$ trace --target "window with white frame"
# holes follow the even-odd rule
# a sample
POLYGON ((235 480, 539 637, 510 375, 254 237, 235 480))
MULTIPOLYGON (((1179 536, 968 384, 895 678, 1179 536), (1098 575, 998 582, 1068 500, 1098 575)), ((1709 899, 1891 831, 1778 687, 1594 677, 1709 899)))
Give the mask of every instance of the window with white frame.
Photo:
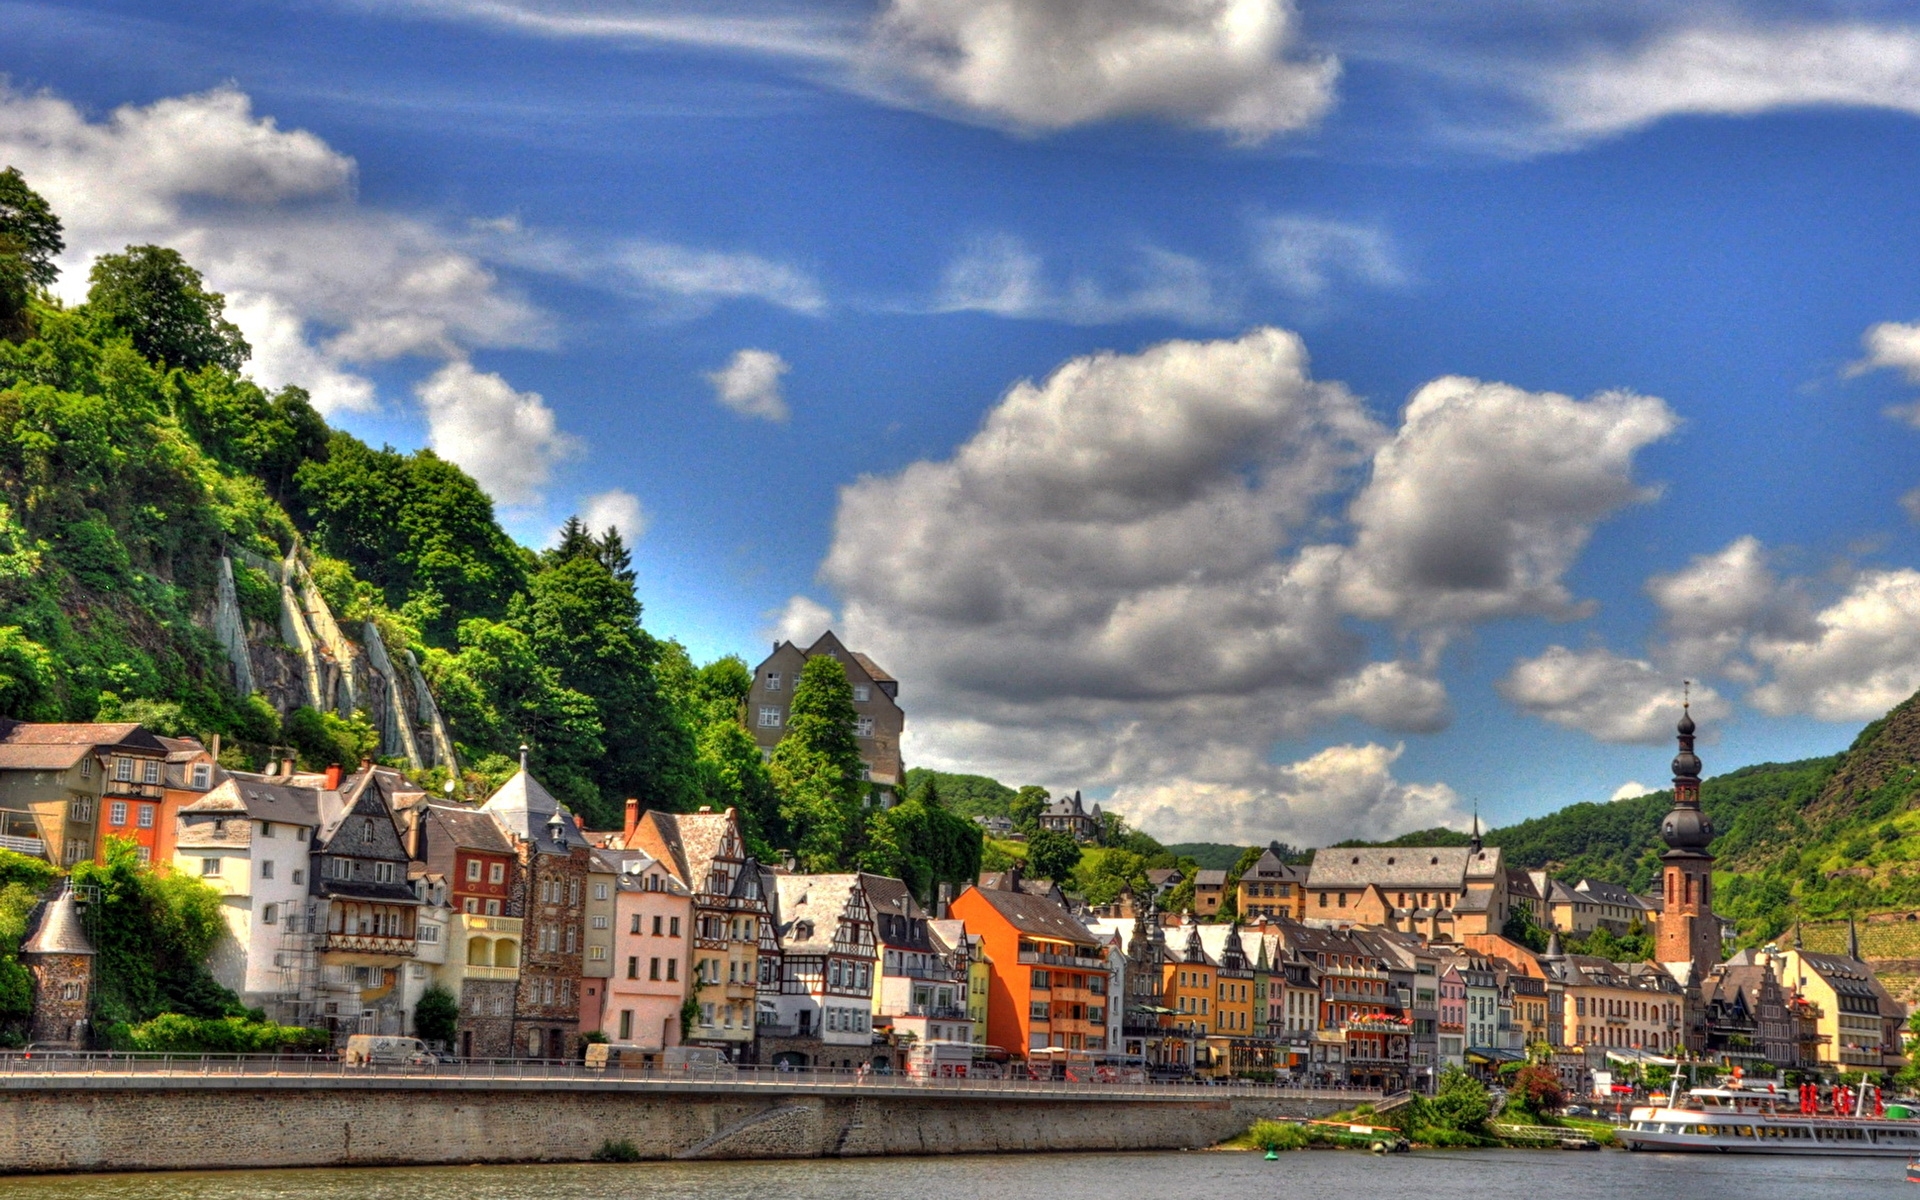
POLYGON ((113 759, 114 770, 113 779, 118 782, 133 782, 135 775, 135 765, 133 759, 122 756, 113 759))
POLYGON ((852 689, 853 699, 856 703, 866 702, 870 700, 870 686, 863 684, 858 685, 854 685, 852 689))
POLYGON ((482 862, 477 859, 468 859, 466 869, 466 879, 471 882, 477 882, 481 879, 482 869, 482 862))
POLYGON ((124 826, 127 822, 128 805, 122 801, 116 801, 109 804, 109 823, 118 826, 124 826))
POLYGON ((857 737, 870 738, 874 737, 875 723, 874 718, 869 716, 857 716, 854 723, 854 731, 857 737))
POLYGON ((136 822, 139 828, 153 828, 155 824, 156 805, 141 804, 137 806, 136 822))
POLYGON ((607 957, 607 948, 601 945, 596 945, 589 948, 589 952, 588 956, 591 960, 598 961, 604 961, 607 957))
POLYGON ((764 686, 767 691, 780 691, 782 687, 782 676, 780 672, 769 671, 765 675, 764 686))
POLYGON ((437 944, 440 940, 440 930, 438 926, 433 924, 420 924, 416 930, 416 937, 419 942, 430 944, 437 944))
POLYGON ((93 819, 91 799, 83 798, 78 798, 72 801, 70 808, 70 818, 77 822, 89 822, 93 819))
POLYGON ((779 728, 782 723, 782 709, 772 706, 764 706, 759 709, 758 725, 763 728, 779 728))
POLYGON ((610 927, 610 921, 608 917, 603 915, 597 915, 591 918, 592 927, 596 929, 606 929, 610 927))
POLYGON ((156 784, 160 782, 161 764, 159 760, 151 759, 145 761, 143 772, 143 782, 147 784, 156 784))
POLYGON ((505 864, 496 862, 489 865, 489 883, 498 884, 504 882, 505 870, 505 864))
POLYGON ((395 882, 395 864, 391 862, 380 862, 375 864, 375 882, 388 883, 395 882))
POLYGON ((191 773, 191 787, 198 789, 204 789, 209 786, 211 769, 210 764, 204 763, 197 763, 192 766, 191 773))
POLYGON ((609 898, 609 886, 605 883, 596 883, 594 886, 594 899, 603 901, 609 898))
POLYGON ((203 877, 221 875, 221 859, 214 857, 202 858, 201 873, 203 877))

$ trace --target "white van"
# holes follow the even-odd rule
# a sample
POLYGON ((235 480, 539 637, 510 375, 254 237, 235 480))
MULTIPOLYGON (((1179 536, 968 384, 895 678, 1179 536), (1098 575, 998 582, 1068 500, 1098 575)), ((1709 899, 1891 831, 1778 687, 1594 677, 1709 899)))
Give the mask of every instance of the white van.
POLYGON ((721 1050, 709 1047, 685 1046, 667 1047, 661 1054, 662 1069, 671 1072, 679 1072, 698 1076, 735 1073, 736 1069, 721 1050))
POLYGON ((348 1065, 399 1064, 404 1065, 432 1065, 439 1061, 420 1038, 395 1035, 364 1035, 356 1034, 349 1037, 341 1059, 348 1065))

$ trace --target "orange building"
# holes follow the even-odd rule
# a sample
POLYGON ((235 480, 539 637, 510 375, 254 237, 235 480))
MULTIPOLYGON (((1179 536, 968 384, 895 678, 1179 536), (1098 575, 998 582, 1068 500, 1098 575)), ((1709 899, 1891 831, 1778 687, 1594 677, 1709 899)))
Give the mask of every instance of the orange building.
POLYGON ((153 736, 166 750, 166 759, 151 769, 143 763, 133 772, 119 771, 114 778, 127 774, 127 779, 102 800, 95 829, 94 858, 103 861, 108 837, 132 840, 142 861, 168 863, 173 859, 179 810, 201 799, 222 778, 212 755, 197 739, 153 736))
POLYGON ((1107 1006, 1117 1001, 1106 950, 1100 938, 1059 905, 1023 892, 972 887, 951 903, 951 916, 963 922, 969 934, 979 935, 991 967, 987 1012, 987 1042, 1037 1065, 1047 1063, 1066 1065, 1106 1053, 1107 1006))
POLYGON ((1217 975, 1216 965, 1205 951, 1199 926, 1189 920, 1183 937, 1169 939, 1180 943, 1182 949, 1171 955, 1163 970, 1163 1005, 1175 1013, 1172 1019, 1173 1029, 1182 1037, 1196 1067, 1206 1066, 1205 1040, 1215 1030, 1217 975))

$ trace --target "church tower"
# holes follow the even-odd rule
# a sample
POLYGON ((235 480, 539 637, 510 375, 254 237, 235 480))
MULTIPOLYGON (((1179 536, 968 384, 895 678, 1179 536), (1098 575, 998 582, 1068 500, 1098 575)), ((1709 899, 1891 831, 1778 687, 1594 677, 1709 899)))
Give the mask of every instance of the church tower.
POLYGON ((1660 833, 1669 849, 1662 854, 1664 903, 1658 922, 1657 960, 1663 964, 1690 964, 1692 980, 1696 985, 1708 969, 1720 961, 1720 934, 1711 906, 1713 856, 1707 850, 1716 832, 1699 805, 1701 763, 1694 751, 1695 725, 1685 705, 1677 727, 1679 751, 1673 762, 1673 807, 1663 820, 1660 833))

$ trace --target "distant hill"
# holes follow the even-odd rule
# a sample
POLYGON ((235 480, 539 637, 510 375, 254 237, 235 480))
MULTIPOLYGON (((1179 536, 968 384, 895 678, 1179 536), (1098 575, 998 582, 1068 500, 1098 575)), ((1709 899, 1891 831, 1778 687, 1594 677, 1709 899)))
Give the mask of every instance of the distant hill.
POLYGON ((1178 857, 1194 859, 1202 869, 1229 870, 1234 866, 1244 847, 1222 843, 1196 842, 1192 843, 1168 844, 1166 849, 1178 857))
POLYGON ((905 774, 907 795, 917 795, 925 786, 929 778, 935 780, 940 798, 948 809, 962 816, 1009 816, 1011 803, 1017 794, 1017 790, 984 775, 940 772, 925 768, 912 768, 905 774))

